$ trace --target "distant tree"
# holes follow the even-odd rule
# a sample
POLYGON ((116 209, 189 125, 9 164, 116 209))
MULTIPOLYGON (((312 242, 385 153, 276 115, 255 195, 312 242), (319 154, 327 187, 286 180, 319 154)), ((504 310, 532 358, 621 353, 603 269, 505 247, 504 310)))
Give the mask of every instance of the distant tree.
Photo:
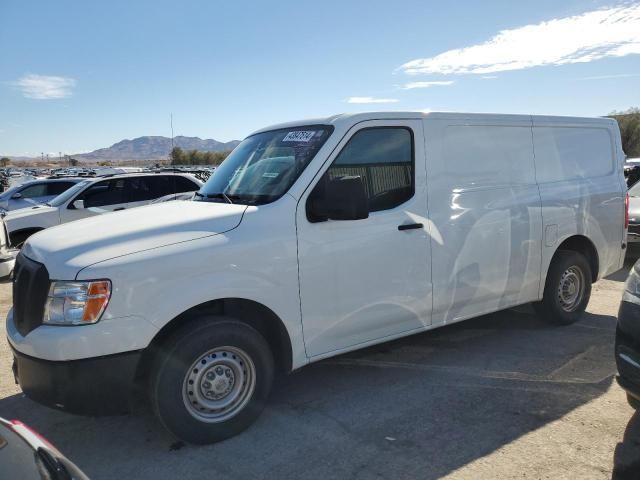
POLYGON ((631 108, 622 112, 614 112, 609 116, 617 120, 621 135, 622 146, 624 151, 628 157, 640 157, 640 108, 631 108))
POLYGON ((69 160, 69 165, 74 167, 78 165, 79 161, 76 159, 70 157, 69 160))
POLYGON ((170 153, 170 156, 171 164, 176 165, 184 164, 184 154, 183 150, 179 147, 175 146, 170 153))
POLYGON ((185 151, 178 147, 174 147, 170 154, 171 165, 219 165, 228 155, 230 151, 215 152, 207 151, 189 150, 185 151))
POLYGON ((211 164, 216 166, 222 163, 222 162, 231 152, 231 150, 224 150, 226 151, 214 152, 213 153, 213 158, 211 164))
POLYGON ((5 167, 10 163, 10 159, 7 157, 3 157, 1 158, 0 159, 0 166, 5 167))
POLYGON ((191 165, 195 165, 199 164, 199 158, 200 156, 198 151, 196 150, 188 150, 186 153, 186 163, 191 165))

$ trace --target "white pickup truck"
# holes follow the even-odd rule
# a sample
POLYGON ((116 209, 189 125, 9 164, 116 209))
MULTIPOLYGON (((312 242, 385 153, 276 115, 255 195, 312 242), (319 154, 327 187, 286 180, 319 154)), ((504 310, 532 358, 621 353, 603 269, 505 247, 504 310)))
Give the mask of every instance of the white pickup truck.
POLYGON ((625 193, 620 136, 615 120, 553 117, 438 113, 367 113, 301 121, 270 127, 250 135, 235 149, 190 202, 175 201, 77 221, 35 234, 25 243, 15 265, 14 305, 7 319, 8 338, 15 355, 15 375, 27 396, 57 409, 87 413, 125 411, 133 393, 143 392, 163 425, 176 436, 191 443, 215 442, 249 427, 264 407, 275 372, 288 372, 327 357, 533 301, 544 319, 561 324, 578 321, 588 302, 592 283, 622 267, 626 244, 625 193))

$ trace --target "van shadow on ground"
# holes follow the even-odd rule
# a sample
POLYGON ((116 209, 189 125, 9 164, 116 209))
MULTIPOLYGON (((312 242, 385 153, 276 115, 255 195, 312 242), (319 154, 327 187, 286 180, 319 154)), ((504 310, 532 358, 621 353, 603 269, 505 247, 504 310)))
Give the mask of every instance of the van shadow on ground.
POLYGON ((613 349, 615 317, 589 314, 578 324, 567 327, 549 326, 524 309, 505 311, 320 362, 280 380, 262 417, 246 433, 217 445, 202 447, 182 446, 164 432, 150 415, 100 418, 77 417, 41 407, 18 394, 0 401, 0 416, 18 418, 34 426, 86 470, 92 478, 199 478, 207 474, 222 478, 278 478, 282 479, 327 478, 438 478, 492 452, 603 394, 609 388, 614 374, 613 349))

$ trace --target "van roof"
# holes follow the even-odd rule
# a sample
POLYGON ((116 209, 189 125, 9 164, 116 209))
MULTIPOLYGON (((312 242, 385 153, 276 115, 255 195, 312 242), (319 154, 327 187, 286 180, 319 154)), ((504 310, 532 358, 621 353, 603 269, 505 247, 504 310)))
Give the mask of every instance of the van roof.
POLYGON ((404 119, 422 119, 426 118, 460 120, 477 120, 483 118, 489 120, 535 121, 542 123, 569 123, 574 124, 615 123, 615 119, 604 117, 581 117, 511 114, 483 113, 443 112, 387 111, 383 112, 344 113, 326 117, 311 118, 277 124, 254 131, 251 135, 262 132, 284 128, 290 128, 308 125, 329 125, 338 126, 344 123, 352 124, 367 120, 404 119))

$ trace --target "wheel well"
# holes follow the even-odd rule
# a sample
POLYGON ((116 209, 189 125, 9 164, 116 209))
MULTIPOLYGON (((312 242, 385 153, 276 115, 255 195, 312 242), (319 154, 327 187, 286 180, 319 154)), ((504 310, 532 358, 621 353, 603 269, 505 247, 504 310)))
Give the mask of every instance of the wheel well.
POLYGON ((594 282, 598 279, 599 263, 598 254, 596 249, 592 242, 587 237, 580 235, 575 235, 564 240, 557 248, 556 253, 560 250, 568 250, 580 253, 586 258, 589 263, 592 273, 592 282, 594 282))
POLYGON ((193 307, 174 318, 158 332, 145 352, 138 366, 136 374, 136 379, 143 379, 153 360, 154 355, 163 348, 163 343, 167 341, 175 331, 202 315, 224 315, 236 319, 253 327, 263 335, 271 347, 277 367, 280 371, 287 373, 292 370, 292 351, 291 342, 287 331, 281 319, 269 308, 257 302, 245 299, 235 298, 227 298, 207 302, 193 307))
POLYGON ((45 229, 38 227, 34 227, 36 228, 27 228, 16 230, 12 232, 8 233, 8 238, 10 242, 11 245, 14 246, 14 242, 13 238, 17 238, 18 236, 25 235, 30 236, 40 231, 44 230, 45 229))

